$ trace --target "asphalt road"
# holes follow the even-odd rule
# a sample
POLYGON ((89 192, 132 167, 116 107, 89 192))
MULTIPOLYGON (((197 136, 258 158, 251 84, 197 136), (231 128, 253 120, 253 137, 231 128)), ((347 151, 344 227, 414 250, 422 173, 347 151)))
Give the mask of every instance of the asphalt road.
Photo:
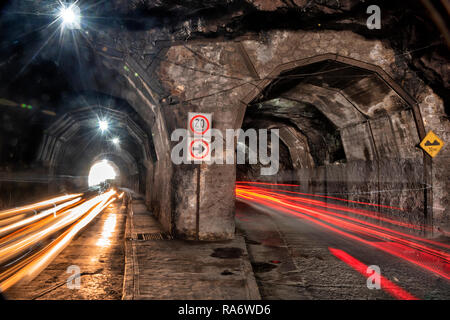
MULTIPOLYGON (((245 203, 237 201, 237 226, 245 235, 256 279, 263 299, 397 299, 385 289, 369 289, 367 285, 367 277, 359 272, 355 266, 332 253, 334 249, 341 250, 348 256, 367 266, 374 265, 379 266, 381 275, 389 280, 398 288, 418 299, 450 299, 450 281, 432 272, 405 260, 368 245, 341 235, 307 219, 291 215, 246 199, 245 203)), ((364 240, 382 243, 383 241, 367 236, 364 240)), ((448 270, 448 264, 444 269, 448 270)))

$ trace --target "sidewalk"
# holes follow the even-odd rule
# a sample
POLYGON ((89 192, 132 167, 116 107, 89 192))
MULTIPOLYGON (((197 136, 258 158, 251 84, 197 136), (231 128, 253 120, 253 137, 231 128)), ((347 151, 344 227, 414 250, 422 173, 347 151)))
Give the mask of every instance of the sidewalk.
POLYGON ((123 292, 123 300, 136 299, 223 299, 252 300, 261 299, 254 276, 243 237, 237 234, 235 240, 216 242, 194 242, 168 239, 167 235, 163 234, 159 223, 147 210, 142 200, 133 200, 127 219, 125 237, 125 270, 123 292))

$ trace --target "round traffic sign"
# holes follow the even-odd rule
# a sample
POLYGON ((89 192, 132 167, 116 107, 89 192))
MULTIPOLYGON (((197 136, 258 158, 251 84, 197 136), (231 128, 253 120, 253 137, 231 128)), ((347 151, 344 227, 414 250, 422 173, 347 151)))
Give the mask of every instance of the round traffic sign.
POLYGON ((202 139, 195 139, 190 143, 189 150, 191 157, 195 159, 200 160, 204 159, 209 153, 210 148, 208 142, 202 139))
POLYGON ((191 131, 195 134, 202 135, 206 133, 210 128, 210 125, 209 121, 205 116, 201 115, 196 115, 191 119, 190 123, 190 127, 191 131))

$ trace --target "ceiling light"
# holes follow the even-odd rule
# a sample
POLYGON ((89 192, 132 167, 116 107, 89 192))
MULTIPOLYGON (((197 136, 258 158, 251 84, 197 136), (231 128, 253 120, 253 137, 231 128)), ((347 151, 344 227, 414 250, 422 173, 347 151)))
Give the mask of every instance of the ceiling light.
POLYGON ((80 9, 77 5, 73 4, 72 4, 68 6, 62 5, 59 12, 59 17, 62 21, 63 26, 70 29, 80 29, 80 22, 81 18, 80 9))
POLYGON ((108 130, 109 125, 107 121, 105 120, 100 120, 98 124, 99 124, 99 127, 102 132, 106 131, 107 130, 108 130))

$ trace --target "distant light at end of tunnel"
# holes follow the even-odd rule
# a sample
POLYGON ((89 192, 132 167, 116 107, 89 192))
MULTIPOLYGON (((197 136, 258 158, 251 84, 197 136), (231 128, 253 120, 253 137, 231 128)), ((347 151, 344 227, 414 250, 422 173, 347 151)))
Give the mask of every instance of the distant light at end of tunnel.
POLYGON ((103 160, 94 164, 91 168, 89 173, 88 182, 89 187, 98 185, 107 180, 114 180, 117 176, 117 174, 113 167, 107 160, 103 160))

